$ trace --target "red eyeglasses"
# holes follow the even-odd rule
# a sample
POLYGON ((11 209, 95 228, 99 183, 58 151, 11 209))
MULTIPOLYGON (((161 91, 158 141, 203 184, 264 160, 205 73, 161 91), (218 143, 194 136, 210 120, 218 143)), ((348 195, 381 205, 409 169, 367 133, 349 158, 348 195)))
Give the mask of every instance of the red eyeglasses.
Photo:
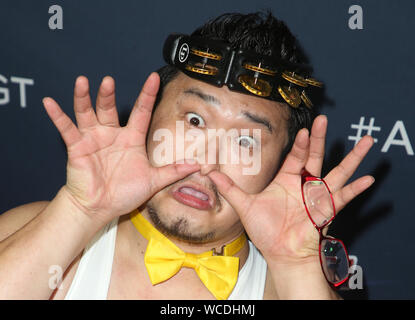
POLYGON ((351 264, 345 245, 341 240, 333 238, 329 236, 324 236, 322 231, 335 217, 335 207, 332 194, 328 186, 324 180, 316 177, 304 170, 302 177, 302 196, 306 211, 312 223, 319 233, 319 256, 323 272, 328 282, 335 287, 338 287, 349 279, 349 268, 351 264))

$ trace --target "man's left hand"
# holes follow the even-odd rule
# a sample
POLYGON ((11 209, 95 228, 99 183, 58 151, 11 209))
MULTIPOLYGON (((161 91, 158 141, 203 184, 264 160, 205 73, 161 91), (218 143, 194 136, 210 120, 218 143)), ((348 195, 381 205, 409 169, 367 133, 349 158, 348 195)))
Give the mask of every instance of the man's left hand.
MULTIPOLYGON (((310 136, 307 129, 301 129, 298 133, 292 148, 275 178, 263 191, 257 194, 249 194, 240 189, 228 176, 218 171, 213 171, 208 175, 216 185, 219 191, 232 206, 239 216, 251 241, 261 252, 269 266, 281 266, 285 267, 312 264, 319 264, 318 253, 319 237, 305 210, 301 192, 301 174, 304 168, 314 176, 320 177, 324 156, 325 141, 327 128, 327 117, 318 115, 313 124, 310 136)), ((373 144, 373 138, 369 136, 364 136, 341 162, 324 177, 332 193, 337 213, 346 205, 358 195, 371 186, 375 179, 371 176, 363 176, 350 183, 346 184, 368 152, 373 144)))

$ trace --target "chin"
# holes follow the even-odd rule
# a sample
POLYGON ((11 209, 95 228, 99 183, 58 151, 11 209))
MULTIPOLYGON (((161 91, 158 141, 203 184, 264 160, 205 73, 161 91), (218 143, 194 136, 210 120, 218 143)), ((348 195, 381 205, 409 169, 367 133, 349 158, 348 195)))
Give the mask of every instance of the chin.
POLYGON ((217 238, 227 234, 240 220, 230 207, 215 206, 207 210, 201 210, 185 204, 177 200, 172 194, 171 190, 163 190, 155 195, 147 204, 147 210, 150 218, 154 225, 163 233, 188 242, 201 243, 213 241, 217 238))
POLYGON ((215 238, 215 228, 213 224, 212 214, 208 213, 208 212, 195 209, 182 204, 173 199, 153 199, 147 203, 147 210, 150 218, 154 225, 164 234, 189 242, 201 243, 210 241, 215 238))

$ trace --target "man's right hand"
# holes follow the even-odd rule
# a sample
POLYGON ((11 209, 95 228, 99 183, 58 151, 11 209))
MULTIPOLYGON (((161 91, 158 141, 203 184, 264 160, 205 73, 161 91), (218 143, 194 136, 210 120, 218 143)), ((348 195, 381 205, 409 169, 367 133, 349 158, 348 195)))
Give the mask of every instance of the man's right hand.
POLYGON ((142 204, 164 187, 198 170, 199 164, 172 164, 161 167, 153 167, 149 162, 146 151, 146 136, 160 81, 158 73, 152 73, 146 81, 130 115, 128 122, 125 127, 120 127, 115 101, 115 87, 114 80, 110 77, 104 78, 99 89, 96 102, 96 113, 93 109, 89 92, 88 78, 81 76, 77 78, 74 93, 74 108, 77 127, 52 98, 44 98, 43 103, 48 114, 60 133, 66 145, 68 154, 67 173, 67 182, 63 188, 71 199, 80 209, 83 213, 96 220, 98 224, 104 224, 116 217, 131 212, 142 204))

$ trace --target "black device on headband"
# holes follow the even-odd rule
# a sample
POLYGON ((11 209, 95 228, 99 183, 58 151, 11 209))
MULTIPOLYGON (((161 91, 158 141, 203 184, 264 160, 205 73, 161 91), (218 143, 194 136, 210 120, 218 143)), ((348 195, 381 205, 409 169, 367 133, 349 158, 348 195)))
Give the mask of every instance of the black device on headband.
POLYGON ((310 109, 313 105, 306 92, 306 88, 310 86, 320 87, 324 85, 319 81, 308 77, 311 69, 308 65, 291 63, 277 57, 261 55, 252 50, 234 49, 226 42, 181 34, 170 34, 164 43, 163 56, 167 63, 176 67, 188 76, 219 87, 226 85, 232 90, 275 101, 285 102, 296 109, 302 102, 310 109))

